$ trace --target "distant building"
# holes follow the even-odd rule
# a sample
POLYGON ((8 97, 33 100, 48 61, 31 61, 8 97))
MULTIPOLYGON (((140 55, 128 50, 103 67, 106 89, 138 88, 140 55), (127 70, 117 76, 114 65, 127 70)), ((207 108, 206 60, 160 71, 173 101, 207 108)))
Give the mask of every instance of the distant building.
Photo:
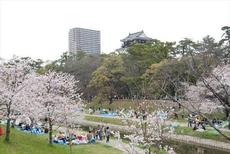
POLYGON ((100 31, 87 29, 83 28, 73 28, 69 30, 69 51, 75 53, 82 51, 88 53, 96 54, 100 54, 100 31))
POLYGON ((145 43, 152 40, 152 38, 148 37, 147 36, 144 32, 143 30, 135 33, 129 33, 129 35, 120 41, 123 42, 122 47, 122 48, 126 48, 134 44, 135 43, 145 43))

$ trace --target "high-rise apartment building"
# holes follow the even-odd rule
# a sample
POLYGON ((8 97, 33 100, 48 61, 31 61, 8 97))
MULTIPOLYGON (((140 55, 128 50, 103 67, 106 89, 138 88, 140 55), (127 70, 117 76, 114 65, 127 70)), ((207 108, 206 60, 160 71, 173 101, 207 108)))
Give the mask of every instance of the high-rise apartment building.
POLYGON ((83 28, 73 28, 69 30, 69 51, 75 53, 82 51, 88 53, 96 54, 100 54, 100 31, 87 29, 83 28))

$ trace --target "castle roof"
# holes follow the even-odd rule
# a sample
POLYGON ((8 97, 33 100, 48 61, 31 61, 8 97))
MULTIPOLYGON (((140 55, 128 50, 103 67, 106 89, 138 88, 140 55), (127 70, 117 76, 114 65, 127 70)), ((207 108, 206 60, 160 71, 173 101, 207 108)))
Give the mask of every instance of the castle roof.
POLYGON ((141 40, 152 40, 152 38, 148 37, 147 36, 144 32, 143 30, 135 33, 129 33, 129 35, 120 41, 123 42, 135 40, 138 40, 136 39, 141 40))

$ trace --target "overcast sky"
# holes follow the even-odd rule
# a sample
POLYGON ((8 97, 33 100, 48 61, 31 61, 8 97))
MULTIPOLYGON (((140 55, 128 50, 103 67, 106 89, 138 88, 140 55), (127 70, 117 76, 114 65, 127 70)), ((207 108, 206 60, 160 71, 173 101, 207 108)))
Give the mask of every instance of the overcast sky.
POLYGON ((103 53, 108 53, 122 46, 120 40, 127 36, 129 32, 134 32, 142 30, 150 37, 166 41, 177 41, 187 37, 198 41, 208 34, 219 40, 222 33, 220 28, 225 25, 230 25, 230 0, 195 0, 187 1, 163 0, 159 1, 155 0, 104 0, 45 0, 0 0, 0 57, 9 59, 12 55, 23 56, 29 56, 33 58, 40 58, 44 60, 53 60, 59 57, 61 53, 68 50, 68 32, 70 28, 79 27, 93 29, 101 31, 101 47, 103 53))

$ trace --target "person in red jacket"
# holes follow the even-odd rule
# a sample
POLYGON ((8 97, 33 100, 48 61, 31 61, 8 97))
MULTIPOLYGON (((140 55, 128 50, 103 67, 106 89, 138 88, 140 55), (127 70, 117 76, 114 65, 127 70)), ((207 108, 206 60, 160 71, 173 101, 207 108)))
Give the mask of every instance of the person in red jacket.
POLYGON ((4 134, 4 130, 1 126, 0 128, 0 136, 3 136, 4 134))

